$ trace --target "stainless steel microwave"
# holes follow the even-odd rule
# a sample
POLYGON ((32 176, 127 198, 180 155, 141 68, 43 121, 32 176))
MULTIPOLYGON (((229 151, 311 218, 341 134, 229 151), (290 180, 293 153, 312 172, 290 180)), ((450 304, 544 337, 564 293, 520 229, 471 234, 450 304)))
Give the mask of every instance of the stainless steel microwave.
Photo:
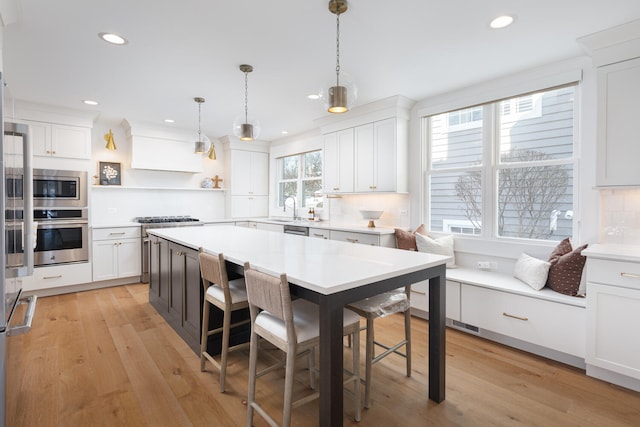
MULTIPOLYGON (((86 207, 88 203, 87 198, 87 171, 81 171, 57 170, 43 169, 33 169, 33 204, 34 208, 47 208, 86 207)), ((5 177, 6 182, 5 187, 7 190, 7 197, 14 200, 15 203, 19 204, 23 197, 20 191, 14 189, 22 188, 21 182, 23 178, 22 175, 14 172, 9 174, 5 177)))

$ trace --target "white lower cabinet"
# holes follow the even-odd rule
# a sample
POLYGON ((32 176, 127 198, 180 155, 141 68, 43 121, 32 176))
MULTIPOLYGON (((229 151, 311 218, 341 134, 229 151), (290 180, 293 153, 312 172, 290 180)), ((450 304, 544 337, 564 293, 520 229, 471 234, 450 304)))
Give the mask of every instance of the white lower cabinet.
POLYGON ((615 261, 587 258, 587 347, 586 352, 587 374, 640 391, 640 329, 640 263, 615 261))
MULTIPOLYGON (((460 283, 446 280, 446 317, 453 320, 460 320, 460 283)), ((423 281, 412 285, 411 290, 411 296, 410 301, 411 307, 420 310, 425 313, 429 311, 429 281, 423 281)))
POLYGON ((267 223, 257 222, 256 224, 256 228, 261 230, 265 230, 278 232, 283 233, 284 231, 284 227, 283 225, 267 223))
POLYGON ((115 228, 93 229, 93 253, 92 257, 93 263, 93 282, 136 276, 141 276, 141 246, 140 227, 121 227, 115 228))
POLYGON ((481 287, 465 284, 461 284, 461 316, 460 321, 466 324, 575 356, 584 357, 585 353, 585 332, 586 314, 584 308, 481 287))
POLYGON ((231 216, 234 218, 246 218, 263 217, 268 216, 269 212, 268 205, 268 196, 231 196, 231 216))

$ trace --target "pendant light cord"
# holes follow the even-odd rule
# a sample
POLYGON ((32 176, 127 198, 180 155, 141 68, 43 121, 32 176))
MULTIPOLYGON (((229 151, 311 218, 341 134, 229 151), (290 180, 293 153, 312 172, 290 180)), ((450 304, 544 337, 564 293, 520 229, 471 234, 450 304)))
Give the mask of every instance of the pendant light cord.
POLYGON ((337 20, 336 29, 337 27, 336 35, 337 33, 336 40, 336 86, 340 86, 339 83, 340 61, 340 21, 339 16, 340 18, 340 14, 338 11, 336 14, 336 22, 337 20))
POLYGON ((245 71, 245 124, 248 123, 248 73, 249 72, 245 71))
POLYGON ((198 102, 198 126, 199 124, 198 131, 198 142, 202 142, 201 133, 201 106, 202 102, 198 102))

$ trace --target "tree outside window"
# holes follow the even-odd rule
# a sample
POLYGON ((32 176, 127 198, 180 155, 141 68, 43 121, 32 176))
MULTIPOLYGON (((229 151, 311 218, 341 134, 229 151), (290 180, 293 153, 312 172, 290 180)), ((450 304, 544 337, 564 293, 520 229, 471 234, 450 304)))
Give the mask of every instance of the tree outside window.
POLYGON ((283 207, 285 199, 289 196, 294 196, 298 202, 298 206, 303 207, 321 207, 323 202, 322 189, 322 151, 314 151, 306 153, 285 157, 278 159, 279 169, 278 202, 278 206, 283 207))

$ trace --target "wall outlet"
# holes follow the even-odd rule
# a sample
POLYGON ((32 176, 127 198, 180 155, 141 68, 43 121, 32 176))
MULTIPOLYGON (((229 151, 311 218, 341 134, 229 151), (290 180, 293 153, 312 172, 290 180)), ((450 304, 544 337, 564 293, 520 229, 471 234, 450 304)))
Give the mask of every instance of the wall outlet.
POLYGON ((112 207, 111 208, 107 208, 107 213, 110 214, 116 214, 117 210, 116 208, 112 207))
POLYGON ((408 215, 408 211, 406 209, 402 209, 399 211, 399 215, 402 216, 406 216, 408 215))
POLYGON ((478 269, 487 270, 497 270, 498 266, 498 263, 494 261, 478 261, 477 263, 477 267, 478 269))

